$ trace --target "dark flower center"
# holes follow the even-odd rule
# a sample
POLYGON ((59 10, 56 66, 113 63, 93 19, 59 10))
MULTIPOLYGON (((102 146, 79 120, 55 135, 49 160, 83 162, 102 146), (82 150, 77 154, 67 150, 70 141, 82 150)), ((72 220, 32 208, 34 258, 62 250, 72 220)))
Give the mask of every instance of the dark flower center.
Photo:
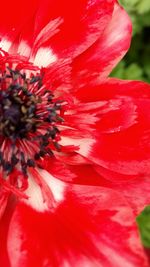
POLYGON ((0 91, 0 135, 11 138, 14 142, 17 138, 27 138, 28 131, 29 132, 34 132, 36 131, 37 123, 36 119, 37 119, 36 113, 37 103, 41 102, 40 101, 40 98, 36 97, 34 94, 30 93, 21 86, 17 85, 11 85, 4 91, 0 91))
POLYGON ((63 121, 60 115, 63 101, 55 97, 51 91, 43 85, 41 73, 31 74, 30 77, 26 77, 26 74, 21 71, 7 67, 5 71, 1 71, 0 76, 0 144, 1 148, 0 153, 0 165, 4 171, 8 174, 13 171, 16 167, 21 170, 24 175, 27 176, 27 167, 35 167, 39 160, 46 155, 53 155, 53 149, 59 150, 61 146, 57 143, 59 132, 57 125, 63 121))

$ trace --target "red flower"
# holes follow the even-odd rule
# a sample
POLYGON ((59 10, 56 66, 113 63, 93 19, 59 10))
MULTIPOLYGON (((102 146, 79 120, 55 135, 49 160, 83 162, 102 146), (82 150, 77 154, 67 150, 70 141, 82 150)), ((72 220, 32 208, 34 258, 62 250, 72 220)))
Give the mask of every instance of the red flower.
POLYGON ((131 23, 125 11, 113 0, 98 0, 66 1, 62 0, 22 1, 15 0, 1 2, 0 31, 1 40, 0 63, 0 81, 1 85, 0 98, 0 140, 1 144, 0 155, 0 239, 1 243, 0 256, 0 266, 5 267, 112 267, 145 267, 149 265, 141 245, 135 221, 135 214, 141 210, 149 201, 148 175, 150 170, 149 117, 150 86, 144 83, 135 81, 123 81, 115 79, 107 78, 112 69, 123 56, 129 47, 131 35, 131 23))

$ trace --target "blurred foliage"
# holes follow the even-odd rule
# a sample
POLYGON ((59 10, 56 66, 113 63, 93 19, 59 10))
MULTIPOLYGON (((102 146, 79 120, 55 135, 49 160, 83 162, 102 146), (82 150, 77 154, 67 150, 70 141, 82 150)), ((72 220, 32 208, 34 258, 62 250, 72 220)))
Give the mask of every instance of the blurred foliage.
MULTIPOLYGON (((117 66, 113 71, 111 75, 120 78, 124 79, 141 80, 145 81, 150 82, 150 0, 119 0, 120 4, 124 7, 130 16, 132 21, 133 27, 133 34, 132 39, 131 46, 128 52, 124 58, 117 66)), ((137 222, 143 244, 146 248, 150 248, 150 206, 147 206, 141 214, 137 218, 137 222)))
POLYGON ((150 206, 147 206, 141 214, 137 217, 137 221, 139 228, 141 236, 142 241, 144 245, 146 248, 150 248, 150 206))
POLYGON ((145 81, 150 82, 150 0, 119 0, 120 4, 124 7, 130 16, 132 21, 133 27, 133 32, 132 41, 130 49, 127 54, 124 58, 117 66, 113 71, 111 75, 119 78, 126 79, 141 80, 145 81))

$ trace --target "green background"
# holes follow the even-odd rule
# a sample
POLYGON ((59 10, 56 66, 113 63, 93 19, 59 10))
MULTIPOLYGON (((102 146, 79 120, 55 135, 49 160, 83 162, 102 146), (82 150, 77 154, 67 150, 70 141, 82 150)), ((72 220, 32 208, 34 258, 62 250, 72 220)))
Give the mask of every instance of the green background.
MULTIPOLYGON (((120 4, 124 7, 130 16, 132 20, 133 28, 133 34, 132 39, 131 46, 128 52, 124 58, 117 66, 112 72, 111 76, 117 77, 122 79, 141 80, 148 82, 150 82, 150 0, 119 0, 120 4)), ((137 222, 140 230, 141 238, 143 243, 146 248, 150 248, 150 205, 137 217, 137 222)))
POLYGON ((112 72, 112 76, 113 76, 124 79, 142 80, 145 81, 150 82, 150 0, 120 0, 121 5, 126 9, 132 20, 133 26, 133 35, 130 49, 125 57, 112 72))

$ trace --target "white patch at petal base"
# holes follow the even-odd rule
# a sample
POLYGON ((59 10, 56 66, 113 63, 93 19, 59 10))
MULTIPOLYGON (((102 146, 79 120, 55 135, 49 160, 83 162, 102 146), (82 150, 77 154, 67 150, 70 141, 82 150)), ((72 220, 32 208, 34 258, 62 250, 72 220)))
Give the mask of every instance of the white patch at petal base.
POLYGON ((53 194, 54 198, 57 202, 60 202, 64 200, 64 193, 66 186, 66 184, 58 179, 57 179, 49 173, 48 172, 44 170, 40 170, 40 174, 43 178, 46 183, 47 183, 51 190, 53 194))
POLYGON ((61 139, 61 141, 59 143, 64 146, 72 145, 77 146, 79 146, 79 149, 75 151, 77 152, 83 156, 87 157, 89 154, 92 146, 94 145, 95 141, 94 139, 90 138, 77 138, 75 139, 67 137, 62 136, 61 139))
POLYGON ((57 56, 53 53, 52 49, 48 48, 39 48, 39 50, 38 50, 34 59, 34 64, 40 67, 46 67, 50 64, 56 61, 57 60, 57 56))
POLYGON ((25 192, 25 193, 29 198, 27 200, 23 200, 26 204, 30 206, 36 210, 40 212, 47 210, 48 210, 48 208, 46 202, 43 201, 43 198, 41 189, 34 180, 35 179, 30 176, 28 179, 28 184, 29 184, 28 188, 25 192))
MULTIPOLYGON (((28 181, 29 185, 27 191, 26 189, 25 194, 29 197, 27 200, 23 200, 26 204, 31 206, 33 208, 39 212, 43 212, 47 210, 49 210, 49 208, 46 202, 44 201, 42 193, 42 190, 38 184, 34 181, 34 176, 33 178, 30 174, 28 181)), ((56 201, 56 205, 60 203, 60 202, 64 200, 64 194, 66 186, 65 183, 62 182, 55 178, 45 170, 38 170, 38 171, 42 178, 47 184, 51 191, 54 199, 56 201)))
POLYGON ((8 52, 9 49, 12 44, 12 42, 6 39, 2 39, 0 42, 0 46, 4 51, 8 52))
POLYGON ((28 42, 22 41, 21 41, 20 45, 19 43, 18 52, 19 54, 27 57, 30 55, 31 49, 27 43, 28 42))

